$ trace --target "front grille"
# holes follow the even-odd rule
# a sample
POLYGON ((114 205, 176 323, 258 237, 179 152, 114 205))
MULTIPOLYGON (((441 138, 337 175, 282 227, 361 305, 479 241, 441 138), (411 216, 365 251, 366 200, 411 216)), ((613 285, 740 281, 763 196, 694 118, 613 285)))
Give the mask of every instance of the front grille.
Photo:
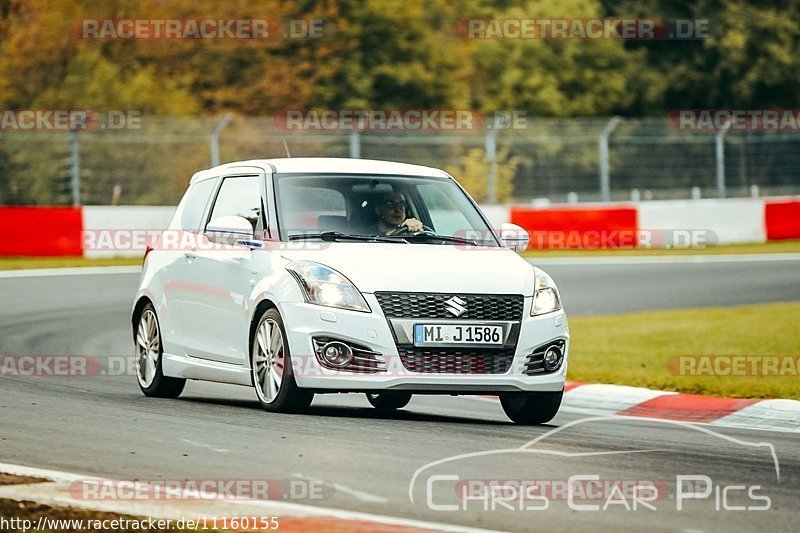
POLYGON ((517 321, 521 320, 523 311, 524 299, 522 295, 498 294, 421 293, 407 292, 376 292, 375 295, 384 313, 387 318, 488 320, 517 321), (455 295, 465 302, 466 311, 457 318, 448 311, 445 302, 455 295))
POLYGON ((402 345, 398 347, 399 355, 403 365, 408 371, 420 373, 451 374, 502 374, 508 371, 514 357, 514 349, 486 350, 479 351, 466 348, 448 348, 430 347, 424 348, 402 345))

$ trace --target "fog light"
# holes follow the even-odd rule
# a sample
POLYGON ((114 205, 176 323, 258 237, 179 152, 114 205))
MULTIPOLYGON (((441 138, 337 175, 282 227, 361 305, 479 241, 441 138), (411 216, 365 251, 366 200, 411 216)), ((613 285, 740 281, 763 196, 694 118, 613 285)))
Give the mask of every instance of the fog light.
POLYGON ((560 366, 562 358, 562 353, 560 349, 556 346, 550 346, 545 352, 543 360, 545 369, 548 371, 554 371, 560 366))
POLYGON ((352 349, 347 345, 341 342, 336 341, 325 344, 322 348, 321 351, 322 358, 330 365, 336 367, 343 367, 349 365, 353 359, 352 349))

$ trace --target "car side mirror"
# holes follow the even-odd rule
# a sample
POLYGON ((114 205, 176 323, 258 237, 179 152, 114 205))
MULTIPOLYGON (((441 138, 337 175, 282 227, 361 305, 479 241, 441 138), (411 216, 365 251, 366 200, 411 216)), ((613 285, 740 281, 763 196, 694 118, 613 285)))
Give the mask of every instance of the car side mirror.
POLYGON ((209 241, 218 244, 252 247, 252 243, 254 236, 254 232, 253 227, 247 219, 239 216, 223 216, 211 220, 207 225, 205 234, 209 241))
POLYGON ((523 252, 527 249, 529 242, 529 234, 525 229, 518 225, 510 223, 503 223, 500 230, 500 236, 504 246, 518 252, 523 252))

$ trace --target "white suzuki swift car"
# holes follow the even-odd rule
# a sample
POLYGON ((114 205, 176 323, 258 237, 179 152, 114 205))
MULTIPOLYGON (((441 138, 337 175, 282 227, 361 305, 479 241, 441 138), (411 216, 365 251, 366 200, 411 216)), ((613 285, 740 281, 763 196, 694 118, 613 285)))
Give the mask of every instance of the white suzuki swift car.
POLYGON ((504 411, 516 423, 533 424, 551 421, 560 406, 566 377, 569 334, 557 287, 548 275, 514 253, 527 247, 528 235, 522 228, 507 223, 497 232, 454 178, 439 169, 400 163, 351 159, 295 158, 236 162, 195 173, 168 230, 147 251, 132 314, 138 381, 145 396, 178 397, 188 379, 254 386, 258 400, 268 411, 296 412, 309 406, 315 393, 362 392, 377 409, 397 409, 406 405, 413 394, 499 395, 504 411))

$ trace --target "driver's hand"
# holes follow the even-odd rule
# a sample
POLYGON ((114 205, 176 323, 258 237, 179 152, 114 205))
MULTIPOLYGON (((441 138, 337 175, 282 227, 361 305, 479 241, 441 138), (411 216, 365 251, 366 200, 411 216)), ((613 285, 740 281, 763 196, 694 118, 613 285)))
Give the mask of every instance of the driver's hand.
POLYGON ((424 226, 422 222, 414 218, 408 218, 401 224, 407 227, 410 232, 414 233, 422 231, 424 226))

